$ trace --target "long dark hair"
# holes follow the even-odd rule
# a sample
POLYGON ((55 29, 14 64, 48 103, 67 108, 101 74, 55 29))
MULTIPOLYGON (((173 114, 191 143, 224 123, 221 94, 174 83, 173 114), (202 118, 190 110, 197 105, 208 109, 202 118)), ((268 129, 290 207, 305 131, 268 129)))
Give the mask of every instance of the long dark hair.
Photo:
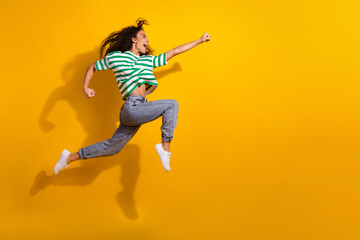
MULTIPOLYGON (((111 33, 106 39, 104 39, 101 45, 100 50, 100 59, 102 58, 109 53, 115 51, 122 51, 120 52, 130 51, 132 46, 132 38, 136 38, 137 34, 140 30, 143 30, 143 25, 149 25, 148 21, 146 19, 140 18, 136 20, 136 26, 129 26, 122 29, 122 30, 111 33), (107 49, 104 55, 104 52, 107 47, 107 49)), ((140 54, 143 55, 150 55, 153 53, 153 49, 150 48, 150 46, 147 46, 145 54, 140 54)))

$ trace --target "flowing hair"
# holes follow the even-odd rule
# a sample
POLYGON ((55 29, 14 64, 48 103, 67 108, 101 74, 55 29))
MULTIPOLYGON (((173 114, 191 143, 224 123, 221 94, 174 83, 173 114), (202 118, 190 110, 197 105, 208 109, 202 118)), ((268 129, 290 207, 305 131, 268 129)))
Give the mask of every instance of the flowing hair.
MULTIPOLYGON (((149 25, 148 21, 146 19, 140 18, 136 20, 136 26, 133 25, 131 26, 126 27, 119 31, 116 31, 110 34, 107 38, 102 41, 100 49, 100 60, 104 57, 109 53, 115 51, 122 51, 120 52, 130 51, 132 47, 132 38, 136 38, 137 37, 137 33, 141 30, 143 30, 143 25, 149 25), (105 55, 104 53, 105 50, 105 55)), ((148 45, 146 48, 146 50, 145 54, 139 54, 142 55, 150 55, 154 52, 152 48, 148 45)))

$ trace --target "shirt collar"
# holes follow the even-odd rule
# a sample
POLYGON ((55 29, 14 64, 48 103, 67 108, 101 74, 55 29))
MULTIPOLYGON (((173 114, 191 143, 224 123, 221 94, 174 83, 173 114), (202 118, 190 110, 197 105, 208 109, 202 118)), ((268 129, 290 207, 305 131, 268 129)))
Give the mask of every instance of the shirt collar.
POLYGON ((133 56, 137 58, 141 57, 134 54, 130 51, 125 51, 131 54, 133 56))

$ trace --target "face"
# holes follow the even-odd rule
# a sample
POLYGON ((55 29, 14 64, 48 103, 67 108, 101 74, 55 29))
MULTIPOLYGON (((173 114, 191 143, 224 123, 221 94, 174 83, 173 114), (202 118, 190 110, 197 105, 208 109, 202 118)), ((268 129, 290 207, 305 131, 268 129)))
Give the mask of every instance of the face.
POLYGON ((141 54, 145 54, 146 52, 146 48, 148 45, 149 40, 148 40, 144 30, 140 30, 137 34, 136 40, 135 38, 133 38, 133 42, 135 45, 135 49, 137 49, 141 54))

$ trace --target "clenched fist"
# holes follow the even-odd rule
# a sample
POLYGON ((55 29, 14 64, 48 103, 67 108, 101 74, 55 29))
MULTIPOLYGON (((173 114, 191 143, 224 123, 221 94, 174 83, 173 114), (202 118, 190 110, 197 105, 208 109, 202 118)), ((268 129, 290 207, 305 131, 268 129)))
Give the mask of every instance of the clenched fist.
POLYGON ((206 42, 210 41, 210 35, 207 33, 205 33, 201 38, 201 42, 206 42))
POLYGON ((92 89, 88 88, 84 88, 83 90, 85 94, 88 98, 94 97, 95 95, 95 91, 92 89))

